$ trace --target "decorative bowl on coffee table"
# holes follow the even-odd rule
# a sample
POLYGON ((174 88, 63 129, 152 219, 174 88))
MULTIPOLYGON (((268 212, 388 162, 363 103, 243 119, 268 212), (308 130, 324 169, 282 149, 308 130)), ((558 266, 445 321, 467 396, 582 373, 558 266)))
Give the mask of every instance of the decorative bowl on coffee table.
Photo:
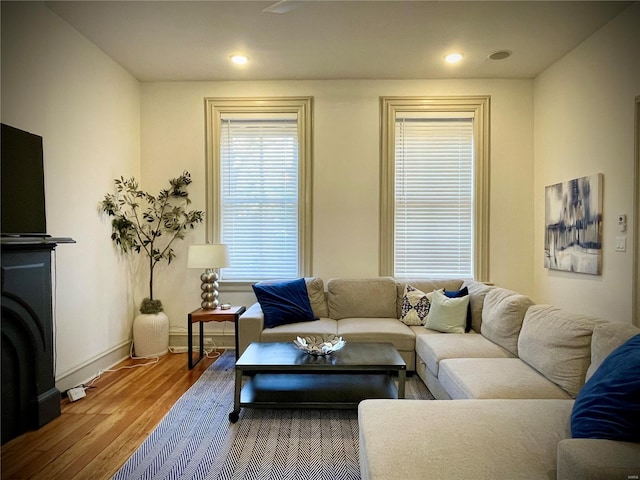
POLYGON ((314 336, 308 336, 302 337, 298 336, 293 342, 296 347, 306 353, 311 355, 320 356, 328 355, 341 349, 345 345, 346 341, 341 337, 333 335, 326 336, 328 337, 314 336))

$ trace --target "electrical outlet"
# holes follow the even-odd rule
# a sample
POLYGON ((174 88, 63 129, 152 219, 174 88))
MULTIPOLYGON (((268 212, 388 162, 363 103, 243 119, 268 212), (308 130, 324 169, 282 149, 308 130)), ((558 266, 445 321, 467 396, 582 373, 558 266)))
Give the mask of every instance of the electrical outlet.
POLYGON ((208 337, 204 339, 204 345, 207 346, 213 346, 214 344, 213 339, 209 337, 208 337))
POLYGON ((84 388, 80 387, 77 387, 70 389, 67 391, 67 395, 70 401, 74 402, 82 398, 86 397, 86 394, 84 388))

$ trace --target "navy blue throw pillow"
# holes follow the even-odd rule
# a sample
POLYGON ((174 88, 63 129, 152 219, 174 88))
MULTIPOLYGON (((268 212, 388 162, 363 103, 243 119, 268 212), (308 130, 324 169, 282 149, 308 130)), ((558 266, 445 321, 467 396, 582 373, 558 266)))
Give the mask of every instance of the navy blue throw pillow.
POLYGON ((640 335, 636 335, 620 346, 609 355, 583 387, 576 398, 571 415, 571 429, 573 438, 585 438, 606 439, 631 442, 640 442, 640 335))
MULTIPOLYGON (((463 297, 469 295, 468 289, 469 288, 465 287, 460 290, 456 291, 444 291, 445 296, 452 298, 458 298, 463 297)), ((470 301, 467 308, 466 322, 465 329, 465 333, 470 331, 472 326, 471 310, 470 301)))
POLYGON ((306 321, 316 320, 312 310, 304 278, 295 280, 272 283, 258 284, 253 285, 253 289, 255 294, 264 314, 265 322, 265 327, 272 328, 281 325, 306 321))

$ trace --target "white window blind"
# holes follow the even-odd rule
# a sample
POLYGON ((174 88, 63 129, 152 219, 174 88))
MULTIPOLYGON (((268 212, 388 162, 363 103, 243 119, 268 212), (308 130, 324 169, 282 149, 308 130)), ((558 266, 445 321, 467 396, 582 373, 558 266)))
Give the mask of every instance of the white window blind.
POLYGON ((473 226, 473 173, 474 169, 473 120, 467 113, 446 113, 442 115, 417 113, 396 114, 395 127, 395 154, 394 259, 394 275, 399 277, 460 278, 474 278, 473 226))
POLYGON ((294 278, 298 276, 298 126, 295 114, 229 114, 221 117, 220 149, 221 209, 221 241, 229 246, 230 266, 222 270, 222 279, 230 281, 247 281, 271 278, 294 278))

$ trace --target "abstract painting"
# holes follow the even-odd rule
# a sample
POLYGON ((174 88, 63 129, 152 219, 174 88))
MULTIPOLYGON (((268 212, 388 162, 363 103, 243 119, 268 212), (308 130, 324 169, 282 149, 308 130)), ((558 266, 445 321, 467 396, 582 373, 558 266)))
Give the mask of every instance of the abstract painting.
POLYGON ((545 187, 545 251, 544 268, 597 275, 601 274, 602 244, 602 198, 603 174, 596 174, 545 187))

